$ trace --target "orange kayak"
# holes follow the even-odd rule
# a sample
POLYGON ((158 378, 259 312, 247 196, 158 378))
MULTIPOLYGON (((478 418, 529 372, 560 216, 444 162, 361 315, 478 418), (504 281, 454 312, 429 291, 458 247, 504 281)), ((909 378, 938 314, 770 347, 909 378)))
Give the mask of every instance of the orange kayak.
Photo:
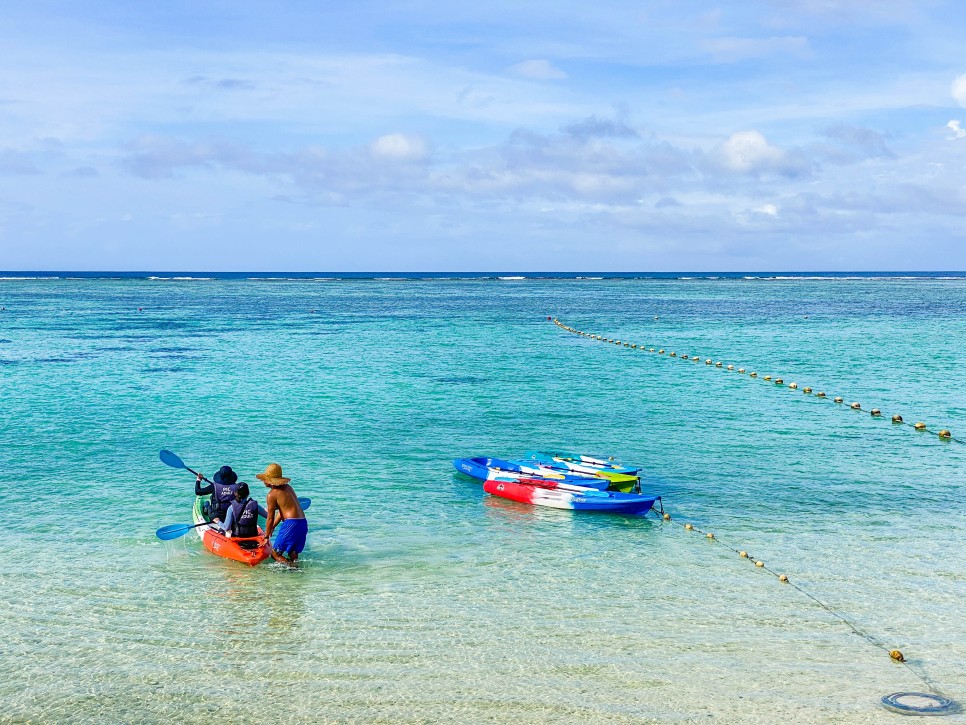
MULTIPOLYGON (((269 546, 259 537, 245 538, 227 537, 213 526, 198 526, 195 530, 199 535, 205 548, 215 555, 251 566, 255 566, 269 557, 269 546)), ((195 524, 200 524, 207 521, 203 512, 203 503, 207 497, 196 497, 193 512, 193 519, 195 524)), ((259 534, 263 535, 263 531, 259 527, 259 534)))

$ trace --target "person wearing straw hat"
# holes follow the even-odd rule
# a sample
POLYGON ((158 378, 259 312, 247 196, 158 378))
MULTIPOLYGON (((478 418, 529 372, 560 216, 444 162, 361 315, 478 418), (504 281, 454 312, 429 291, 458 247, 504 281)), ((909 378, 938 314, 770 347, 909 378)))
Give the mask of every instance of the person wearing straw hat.
POLYGON ((269 545, 270 554, 277 562, 292 566, 296 563, 300 552, 304 549, 308 528, 304 513, 294 490, 289 484, 291 479, 283 476, 282 467, 277 463, 270 463, 263 472, 255 476, 270 489, 266 501, 266 521, 265 538, 268 543, 274 530, 276 536, 275 541, 269 545))

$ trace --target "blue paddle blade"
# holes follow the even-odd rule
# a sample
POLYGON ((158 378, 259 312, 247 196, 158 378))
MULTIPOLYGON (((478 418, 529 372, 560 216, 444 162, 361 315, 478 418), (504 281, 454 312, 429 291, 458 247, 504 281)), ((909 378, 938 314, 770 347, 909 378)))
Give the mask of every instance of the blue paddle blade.
POLYGON ((170 451, 166 450, 161 450, 159 456, 162 463, 171 467, 176 468, 185 469, 186 467, 182 460, 177 455, 170 451))
POLYGON ((311 499, 304 497, 298 497, 298 500, 303 510, 303 511, 309 508, 311 504, 311 499))
POLYGON ((172 524, 159 528, 156 532, 156 536, 161 540, 171 540, 183 536, 195 526, 184 524, 172 524))

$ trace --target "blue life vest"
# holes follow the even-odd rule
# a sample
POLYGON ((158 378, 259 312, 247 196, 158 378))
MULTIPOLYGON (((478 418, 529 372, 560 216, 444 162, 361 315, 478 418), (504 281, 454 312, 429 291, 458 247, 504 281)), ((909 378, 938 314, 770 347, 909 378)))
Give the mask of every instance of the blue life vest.
POLYGON ((234 495, 238 484, 224 484, 212 481, 213 490, 209 512, 211 518, 218 518, 223 522, 228 509, 234 499, 234 495))
POLYGON ((243 538, 254 537, 258 536, 257 517, 258 519, 258 505, 256 501, 250 498, 240 501, 232 501, 231 506, 233 512, 232 531, 232 536, 243 538))

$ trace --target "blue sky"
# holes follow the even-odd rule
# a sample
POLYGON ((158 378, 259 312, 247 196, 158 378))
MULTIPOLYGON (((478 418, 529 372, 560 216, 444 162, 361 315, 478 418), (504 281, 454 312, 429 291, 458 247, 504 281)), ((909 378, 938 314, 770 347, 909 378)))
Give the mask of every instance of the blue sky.
POLYGON ((65 2, 38 0, 5 7, 0 25, 0 269, 389 271, 966 270, 966 3, 839 0, 523 3, 308 2, 65 2))

